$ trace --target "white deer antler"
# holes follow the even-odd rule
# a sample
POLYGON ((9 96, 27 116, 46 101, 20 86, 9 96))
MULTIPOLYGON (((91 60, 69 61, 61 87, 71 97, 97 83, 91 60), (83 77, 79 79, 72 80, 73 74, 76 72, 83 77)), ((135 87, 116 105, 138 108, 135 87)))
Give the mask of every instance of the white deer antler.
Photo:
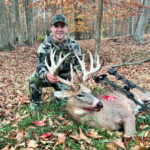
POLYGON ((50 56, 51 66, 49 66, 46 58, 45 59, 45 64, 49 72, 56 77, 57 77, 58 80, 63 83, 69 86, 71 86, 71 82, 60 77, 59 77, 57 73, 59 68, 64 61, 71 53, 69 53, 63 57, 62 56, 62 52, 60 52, 59 57, 57 64, 56 65, 55 58, 56 50, 52 49, 50 53, 50 56))
POLYGON ((83 77, 83 81, 87 81, 85 80, 91 75, 98 71, 101 67, 100 60, 99 61, 99 56, 97 56, 96 66, 94 69, 94 64, 93 57, 90 51, 88 51, 88 52, 90 56, 90 70, 88 71, 86 71, 85 61, 84 58, 85 60, 85 55, 83 55, 82 61, 76 53, 75 52, 76 57, 78 60, 81 67, 82 72, 83 74, 82 79, 83 77))

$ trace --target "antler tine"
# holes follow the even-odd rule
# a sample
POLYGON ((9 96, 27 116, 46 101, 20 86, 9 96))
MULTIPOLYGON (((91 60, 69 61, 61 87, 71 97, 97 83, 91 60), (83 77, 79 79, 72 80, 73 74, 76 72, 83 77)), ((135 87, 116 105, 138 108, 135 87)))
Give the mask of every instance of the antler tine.
POLYGON ((82 72, 86 72, 85 67, 84 58, 85 60, 85 55, 83 53, 82 61, 77 54, 76 52, 75 54, 76 58, 77 58, 79 63, 81 67, 82 72))
POLYGON ((83 75, 82 77, 84 82, 86 79, 87 70, 86 72, 85 60, 84 62, 85 58, 85 54, 84 56, 83 54, 82 61, 76 53, 75 54, 75 55, 78 60, 79 64, 80 64, 83 75))
POLYGON ((48 69, 49 72, 54 75, 54 69, 53 71, 54 67, 54 66, 56 66, 56 64, 54 60, 54 55, 55 57, 56 49, 54 52, 54 49, 51 49, 50 54, 51 66, 49 66, 46 58, 45 59, 45 64, 48 69))
POLYGON ((56 67, 56 69, 54 73, 55 74, 60 66, 64 61, 71 53, 71 52, 66 55, 63 57, 62 56, 62 52, 60 52, 58 61, 56 67))
POLYGON ((90 67, 91 65, 89 74, 92 74, 98 71, 101 67, 99 56, 97 54, 96 67, 94 69, 94 63, 92 53, 89 51, 88 50, 90 57, 90 67))
POLYGON ((45 60, 45 64, 49 72, 51 72, 51 68, 48 64, 46 57, 45 60))
POLYGON ((57 63, 62 64, 65 59, 71 54, 71 52, 66 55, 63 57, 62 56, 62 51, 59 56, 59 62, 57 63))
POLYGON ((55 75, 57 72, 60 66, 64 61, 71 53, 69 53, 63 57, 62 56, 62 52, 60 52, 59 57, 57 64, 56 65, 55 59, 54 59, 56 54, 56 50, 52 49, 50 53, 51 66, 49 69, 49 66, 47 66, 47 63, 45 63, 47 67, 48 67, 48 69, 52 75, 55 75))
POLYGON ((100 62, 100 60, 98 54, 96 60, 97 58, 96 62, 96 66, 98 67, 95 68, 94 67, 94 63, 92 54, 88 49, 88 52, 90 56, 90 70, 94 70, 92 69, 96 70, 94 69, 98 70, 97 69, 99 70, 100 68, 99 67, 101 67, 100 62))
POLYGON ((94 66, 93 57, 90 51, 88 49, 88 52, 90 56, 90 70, 92 70, 94 66))
POLYGON ((56 64, 54 59, 55 53, 56 55, 56 50, 53 49, 55 48, 51 49, 50 54, 51 66, 55 66, 56 64))
POLYGON ((98 71, 101 67, 101 64, 98 62, 100 61, 98 56, 97 55, 97 59, 96 63, 97 62, 95 69, 94 67, 94 63, 92 54, 89 50, 88 52, 90 56, 90 70, 88 71, 86 71, 86 68, 84 60, 85 56, 84 55, 82 61, 75 52, 76 57, 78 60, 81 67, 82 72, 83 74, 82 79, 83 77, 83 81, 87 81, 85 80, 91 75, 98 71))
POLYGON ((70 64, 70 72, 71 78, 71 82, 73 82, 73 67, 71 63, 70 64))

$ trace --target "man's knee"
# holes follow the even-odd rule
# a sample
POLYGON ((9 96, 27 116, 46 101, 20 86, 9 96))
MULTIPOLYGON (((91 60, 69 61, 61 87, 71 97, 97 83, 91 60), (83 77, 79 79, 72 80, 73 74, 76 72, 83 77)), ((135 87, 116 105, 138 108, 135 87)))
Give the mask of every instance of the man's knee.
POLYGON ((37 73, 34 73, 30 76, 29 81, 30 86, 31 84, 36 86, 39 87, 42 85, 42 79, 38 77, 37 73))

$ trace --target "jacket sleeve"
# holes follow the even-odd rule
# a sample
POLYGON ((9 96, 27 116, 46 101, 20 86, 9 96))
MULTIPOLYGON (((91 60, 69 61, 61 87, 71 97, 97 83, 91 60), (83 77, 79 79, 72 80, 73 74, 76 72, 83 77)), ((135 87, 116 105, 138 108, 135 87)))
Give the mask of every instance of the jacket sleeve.
POLYGON ((47 53, 46 49, 47 49, 46 45, 43 43, 39 46, 37 54, 38 58, 37 66, 37 70, 36 70, 38 74, 41 79, 46 79, 46 75, 47 71, 48 71, 46 66, 45 63, 45 58, 47 58, 47 53))

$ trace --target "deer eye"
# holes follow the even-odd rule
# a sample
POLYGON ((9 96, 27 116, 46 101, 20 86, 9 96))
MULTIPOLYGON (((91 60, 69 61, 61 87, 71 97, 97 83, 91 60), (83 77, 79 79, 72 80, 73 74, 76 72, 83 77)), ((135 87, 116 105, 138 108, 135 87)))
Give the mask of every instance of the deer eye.
POLYGON ((85 95, 81 94, 78 94, 77 97, 83 97, 85 95))
POLYGON ((81 93, 76 96, 79 97, 84 97, 85 95, 84 91, 83 93, 82 91, 81 93))

